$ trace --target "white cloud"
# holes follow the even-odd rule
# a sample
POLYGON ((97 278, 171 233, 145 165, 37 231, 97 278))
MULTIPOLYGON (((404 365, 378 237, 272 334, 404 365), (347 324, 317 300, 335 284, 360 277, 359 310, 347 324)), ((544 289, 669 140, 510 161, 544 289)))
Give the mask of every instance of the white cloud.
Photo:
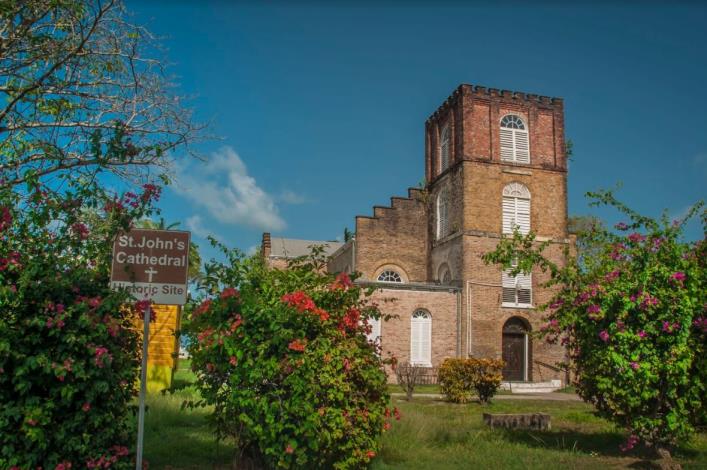
POLYGON ((212 231, 203 226, 203 218, 199 215, 192 215, 186 219, 185 223, 188 230, 200 237, 205 238, 210 235, 214 237, 219 238, 212 231))
POLYGON ((239 224, 270 231, 282 231, 286 225, 285 221, 281 218, 273 197, 259 187, 255 179, 248 174, 246 166, 234 150, 227 146, 213 153, 204 165, 191 165, 177 169, 177 183, 173 186, 176 191, 205 209, 220 222, 228 224, 239 224))
POLYGON ((286 189, 281 192, 279 196, 279 200, 287 204, 294 205, 303 204, 310 201, 307 197, 290 190, 286 189))

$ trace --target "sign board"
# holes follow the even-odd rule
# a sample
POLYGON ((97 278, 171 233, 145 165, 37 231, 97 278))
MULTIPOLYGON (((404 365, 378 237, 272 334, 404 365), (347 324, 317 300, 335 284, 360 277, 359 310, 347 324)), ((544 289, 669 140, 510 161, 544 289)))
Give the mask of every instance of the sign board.
POLYGON ((182 305, 186 302, 188 259, 190 240, 190 233, 185 231, 174 231, 143 229, 133 229, 128 232, 119 233, 114 242, 111 278, 112 289, 125 288, 138 300, 147 299, 152 300, 155 304, 170 305, 182 305))

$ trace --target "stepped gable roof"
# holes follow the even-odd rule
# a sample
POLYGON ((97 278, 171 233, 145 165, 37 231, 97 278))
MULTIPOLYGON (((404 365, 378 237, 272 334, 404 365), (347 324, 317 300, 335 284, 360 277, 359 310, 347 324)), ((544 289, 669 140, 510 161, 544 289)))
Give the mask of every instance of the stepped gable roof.
POLYGON ((271 237, 271 248, 270 257, 287 258, 294 258, 311 254, 311 246, 324 246, 324 255, 329 256, 345 244, 340 242, 316 240, 309 240, 293 239, 278 237, 271 237))

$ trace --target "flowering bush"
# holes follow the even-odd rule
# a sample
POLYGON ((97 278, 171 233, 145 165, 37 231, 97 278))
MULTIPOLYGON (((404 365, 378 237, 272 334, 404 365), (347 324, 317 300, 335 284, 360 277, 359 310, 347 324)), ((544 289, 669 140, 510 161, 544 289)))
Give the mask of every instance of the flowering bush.
MULTIPOLYGON (((534 263, 553 274, 550 284, 558 287, 557 294, 546 307, 548 323, 542 328, 547 341, 559 341, 569 349, 578 392, 583 399, 594 404, 600 414, 627 429, 629 437, 623 449, 628 450, 641 441, 651 447, 663 448, 690 437, 698 423, 704 423, 707 371, 705 344, 707 337, 707 289, 706 280, 707 244, 704 238, 691 244, 682 241, 682 229, 686 220, 700 210, 703 204, 697 204, 684 220, 670 223, 665 216, 660 222, 641 216, 620 203, 608 191, 591 195, 599 202, 613 205, 628 217, 628 221, 617 224, 614 232, 596 224, 581 236, 585 247, 580 259, 570 258, 566 267, 559 267, 543 258, 542 251, 547 244, 534 245, 532 234, 525 238, 519 234, 500 243, 496 251, 486 256, 487 260, 510 266, 511 259, 518 257, 518 270, 527 271, 534 263)), ((707 217, 703 209, 702 216, 704 227, 707 217)))
POLYGON ((475 391, 481 403, 486 404, 495 395, 501 384, 503 361, 498 360, 469 358, 465 359, 446 358, 439 368, 438 379, 442 393, 446 400, 456 403, 465 403, 471 399, 471 394, 475 391))
POLYGON ((361 289, 345 274, 334 277, 318 273, 321 263, 317 256, 292 264, 288 270, 267 270, 260 258, 242 259, 238 253, 225 250, 230 264, 207 264, 204 289, 210 294, 192 306, 185 329, 191 340, 192 366, 198 377, 197 384, 205 403, 215 405, 214 416, 219 436, 235 439, 241 458, 251 459, 261 466, 287 468, 358 468, 370 461, 379 449, 379 436, 399 414, 387 408, 389 399, 383 362, 377 353, 377 347, 366 339, 367 319, 380 316, 376 308, 365 303, 361 289))
POLYGON ((110 291, 109 283, 111 240, 118 229, 126 226, 134 217, 144 215, 156 197, 153 191, 135 207, 127 208, 94 186, 86 186, 73 192, 55 192, 35 180, 24 193, 6 188, 0 189, 0 404, 0 468, 64 468, 129 468, 128 448, 134 441, 129 427, 129 403, 134 395, 140 350, 137 333, 133 329, 134 316, 125 293, 110 291), (113 204, 110 212, 90 211, 101 206, 107 199, 113 204))

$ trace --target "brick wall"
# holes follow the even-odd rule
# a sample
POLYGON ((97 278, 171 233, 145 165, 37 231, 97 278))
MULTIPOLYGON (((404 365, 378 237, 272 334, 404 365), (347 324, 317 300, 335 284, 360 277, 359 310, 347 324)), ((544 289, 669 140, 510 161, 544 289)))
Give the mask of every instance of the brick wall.
MULTIPOLYGON (((446 357, 456 357, 458 341, 457 330, 457 294, 448 290, 409 290, 389 288, 376 290, 371 300, 379 304, 380 310, 386 314, 398 316, 381 324, 381 340, 383 357, 388 357, 391 353, 401 362, 409 362, 410 354, 411 316, 416 309, 424 309, 430 312, 432 319, 431 331, 432 341, 431 355, 433 368, 439 366, 446 357)), ((395 382, 395 375, 388 369, 389 380, 395 382)))
POLYGON ((375 206, 373 217, 356 216, 355 270, 361 272, 363 280, 375 280, 378 273, 387 266, 398 268, 406 282, 423 282, 427 280, 427 197, 421 190, 409 189, 409 198, 391 197, 391 207, 375 206))

